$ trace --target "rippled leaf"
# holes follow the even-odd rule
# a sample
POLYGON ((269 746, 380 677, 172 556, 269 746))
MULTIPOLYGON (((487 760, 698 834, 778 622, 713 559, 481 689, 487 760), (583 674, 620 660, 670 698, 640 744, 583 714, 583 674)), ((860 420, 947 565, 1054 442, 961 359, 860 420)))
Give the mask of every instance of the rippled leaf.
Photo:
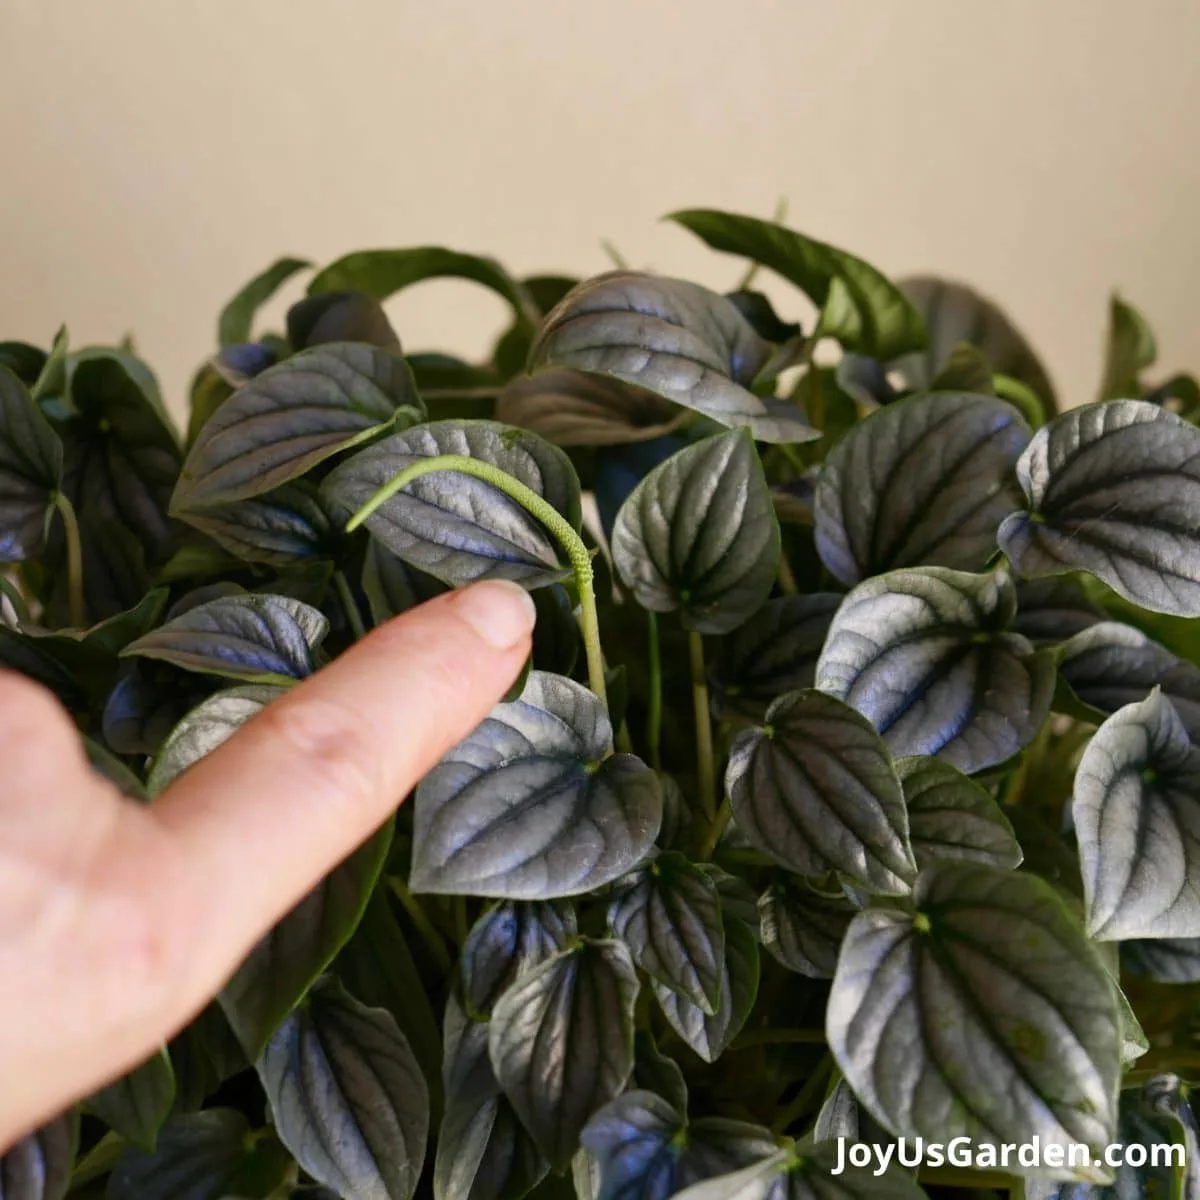
POLYGON ((1125 706, 1104 722, 1090 741, 1076 770, 1073 812, 1083 874, 1090 935, 1100 940, 1156 937, 1187 938, 1200 936, 1200 749, 1194 747, 1170 700, 1157 687, 1145 700, 1125 706))
POLYGON ((175 513, 191 512, 263 495, 297 478, 332 455, 364 441, 397 422, 419 418, 419 404, 409 371, 402 358, 386 351, 357 344, 331 344, 307 350, 260 374, 227 399, 199 431, 184 463, 171 503, 175 513))
POLYGON ((578 1147, 580 1132, 594 1113, 623 1089, 635 1065, 633 1013, 639 983, 628 951, 621 942, 580 939, 575 946, 554 956, 521 977, 506 991, 495 1007, 489 1031, 490 1059, 504 1092, 542 1152, 556 1170, 565 1169, 578 1147))
POLYGON ((1159 982, 1177 984, 1200 983, 1200 937, 1182 938, 1131 939, 1120 943, 1121 968, 1129 973, 1159 982))
POLYGON ((313 989, 305 1006, 289 1017, 270 1042, 257 1065, 279 1138, 307 1173, 348 1200, 410 1200, 416 1188, 425 1154, 429 1114, 427 1087, 411 1050, 390 1013, 361 1005, 334 982, 324 982, 313 989))
POLYGON ((1055 576, 1039 579, 1018 581, 1017 587, 1017 613, 1010 627, 1012 631, 1023 635, 1035 645, 1051 645, 1060 643, 1105 619, 1105 613, 1078 580, 1069 576, 1055 576))
POLYGON ((62 1200, 68 1193, 79 1137, 79 1119, 76 1110, 57 1117, 12 1145, 0 1158, 0 1196, 7 1200, 62 1200))
POLYGON ((1030 439, 1030 431, 1015 409, 996 398, 953 392, 908 397, 874 413, 844 437, 827 457, 816 491, 816 541, 823 562, 838 579, 849 585, 898 567, 934 565, 964 570, 980 570, 995 552, 996 530, 1022 499, 1013 468, 1030 439))
POLYGON ((11 371, 0 366, 0 561, 10 562, 19 561, 39 553, 42 548, 53 495, 61 485, 63 470, 63 446, 25 387, 11 371))
POLYGON ((536 900, 585 893, 621 876, 636 865, 651 848, 662 820, 658 778, 636 756, 612 753, 612 727, 597 697, 581 685, 561 677, 533 671, 519 701, 498 705, 476 731, 447 754, 419 785, 416 796, 412 886, 418 891, 536 900))
POLYGON ((799 442, 819 436, 792 406, 759 398, 749 389, 769 356, 770 348, 728 299, 691 282, 623 270, 606 273, 580 283, 548 314, 529 356, 531 372, 552 368, 572 368, 636 386, 732 428, 747 426, 755 439, 771 442, 799 442))
POLYGON ((976 575, 934 567, 895 571, 860 584, 848 595, 835 616, 817 670, 817 687, 849 703, 871 721, 895 756, 937 755, 961 770, 971 773, 1007 759, 1031 741, 1046 719, 1054 687, 1054 665, 1049 651, 1036 651, 1024 637, 1007 631, 1015 610, 1015 587, 1007 574, 976 575))
POLYGON ((176 1095, 176 1080, 170 1057, 162 1050, 91 1097, 88 1102, 89 1109, 124 1139, 146 1150, 154 1151, 159 1130, 170 1114, 176 1095))
POLYGON ((833 697, 811 690, 789 693, 773 703, 767 711, 764 726, 740 733, 731 748, 725 783, 738 829, 756 848, 800 875, 819 875, 833 869, 877 893, 907 893, 916 873, 901 789, 884 742, 862 715, 833 697))
POLYGON ((739 625, 760 608, 773 587, 780 554, 780 533, 763 470, 750 436, 732 431, 687 447, 650 472, 634 490, 618 513, 612 536, 612 554, 620 576, 642 606, 654 612, 680 612, 684 627, 699 633, 725 633, 739 625))
POLYGON ((1018 462, 1017 471, 1030 511, 1011 514, 1000 528, 998 542, 1021 576, 1038 577, 1080 569, 1091 572, 1124 598, 1155 612, 1195 617, 1200 614, 1200 430, 1168 411, 1143 401, 1120 400, 1070 410, 1039 431, 1018 462))
MULTIPOLYGON (((373 536, 402 561, 454 586, 486 578, 514 579, 529 587, 543 586, 571 575, 565 551, 551 533, 514 500, 492 484, 460 472, 436 471, 415 480, 380 506, 364 523, 373 536)), ((577 531, 582 524, 579 483, 567 455, 536 435, 489 421, 445 421, 423 425, 377 443, 343 463, 325 480, 321 492, 330 504, 354 513, 396 475, 421 459, 451 454, 478 459, 514 477, 550 503, 577 531)))
POLYGON ((324 344, 350 342, 369 345, 396 352, 400 352, 400 341, 378 299, 360 292, 350 291, 336 291, 310 296, 292 305, 287 314, 288 341, 297 352, 324 344))
POLYGON ((884 359, 924 346, 926 339, 922 319, 900 290, 871 265, 844 251, 771 222, 714 210, 690 210, 673 213, 668 218, 682 225, 714 249, 748 258, 765 266, 799 287, 822 312, 814 337, 827 336, 837 339, 847 351, 859 351, 884 359))
POLYGON ((662 1053, 658 1048, 651 1033, 645 1030, 638 1030, 635 1040, 635 1069, 630 1081, 631 1089, 641 1089, 653 1092, 681 1111, 687 1111, 688 1090, 681 1071, 674 1059, 662 1053))
POLYGON ((910 912, 871 910, 854 918, 843 946, 826 1016, 829 1045, 855 1094, 894 1134, 948 1142, 956 1135, 972 1139, 975 1147, 1008 1142, 1087 1143, 1096 1155, 1114 1136, 1122 1035, 1114 988, 1097 952, 1086 940, 1053 887, 1034 876, 968 863, 939 865, 921 873, 910 912))
POLYGON ((758 903, 762 944, 774 958, 790 970, 817 979, 831 979, 834 975, 840 946, 856 908, 842 895, 828 895, 817 891, 802 879, 789 879, 781 876, 763 895, 758 903))

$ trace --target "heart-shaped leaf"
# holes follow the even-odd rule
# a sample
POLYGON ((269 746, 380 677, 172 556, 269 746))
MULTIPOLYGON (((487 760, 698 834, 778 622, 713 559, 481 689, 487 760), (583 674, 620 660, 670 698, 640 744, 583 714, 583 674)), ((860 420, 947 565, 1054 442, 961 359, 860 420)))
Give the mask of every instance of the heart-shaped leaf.
MULTIPOLYGON (((550 533, 518 503, 489 482, 453 471, 434 471, 415 480, 380 506, 364 523, 373 536, 401 560, 454 587, 483 578, 515 579, 527 587, 544 586, 571 574, 564 550, 550 533)), ((517 479, 551 504, 577 531, 582 523, 579 483, 569 459, 562 451, 532 433, 486 421, 443 421, 420 426, 375 444, 342 464, 325 480, 321 492, 328 502, 353 514, 404 469, 425 458, 454 454, 479 460, 517 479)))
POLYGON ((844 251, 771 222, 716 210, 691 210, 672 213, 669 218, 699 236, 711 248, 759 262, 799 287, 822 312, 815 336, 835 337, 847 351, 860 351, 885 360, 925 345, 925 334, 921 318, 899 289, 868 263, 844 251))
POLYGON ((577 931, 574 909, 566 903, 504 901, 489 909, 474 925, 461 949, 460 960, 463 993, 469 1010, 484 1014, 489 1013, 499 997, 519 976, 566 947, 577 931))
POLYGON ((79 1119, 77 1111, 73 1109, 56 1118, 11 1146, 0 1158, 0 1196, 7 1200, 64 1200, 70 1188, 72 1171, 79 1139, 79 1119))
POLYGON ((832 979, 835 971, 840 946, 850 922, 857 910, 844 895, 828 895, 817 891, 805 881, 781 877, 763 895, 758 902, 761 940, 768 952, 788 969, 813 978, 832 979))
POLYGON ((283 688, 267 685, 245 685, 218 692, 195 708, 178 724, 164 743, 150 768, 146 787, 150 796, 156 796, 191 765, 213 751, 272 700, 283 694, 283 688))
POLYGON ((687 1112, 688 1090, 681 1071, 675 1060, 659 1051, 652 1034, 646 1030, 639 1030, 635 1039, 635 1069, 630 1081, 631 1089, 648 1090, 663 1098, 680 1112, 687 1112))
POLYGON ((227 504, 267 493, 305 474, 312 467, 340 451, 364 441, 389 426, 419 418, 419 403, 409 371, 403 359, 387 351, 359 344, 347 343, 319 346, 296 355, 255 377, 224 402, 198 433, 185 460, 171 503, 173 511, 180 514, 227 504))
POLYGON ((874 413, 845 436, 826 458, 816 492, 816 541, 823 562, 838 579, 848 585, 895 568, 929 564, 965 570, 980 570, 994 553, 996 530, 1022 499, 1013 467, 1030 439, 1030 431, 1014 408, 992 397, 946 392, 909 397, 874 413))
POLYGON ((486 1023, 471 1021, 453 993, 446 1008, 443 1063, 447 1108, 439 1133, 433 1180, 434 1200, 507 1200, 524 1196, 545 1176, 550 1167, 538 1151, 497 1082, 488 1055, 489 1028, 486 1023))
POLYGON ((365 553, 361 584, 369 605, 374 623, 378 625, 446 591, 446 586, 433 577, 406 564, 372 537, 365 553))
POLYGON ((251 1062, 257 1059, 285 1017, 295 1008, 350 938, 362 918, 391 846, 393 825, 389 823, 327 876, 260 940, 219 994, 220 1006, 251 1062))
POLYGON ((580 1132, 594 1113, 623 1090, 634 1066, 633 1012, 638 990, 637 975, 628 951, 621 942, 580 939, 574 947, 559 953, 516 980, 495 1006, 489 1032, 489 1053, 496 1077, 527 1130, 555 1170, 565 1169, 578 1147, 580 1132))
POLYGON ((926 391, 937 375, 944 370, 956 346, 965 343, 981 351, 993 373, 1013 378, 1030 387, 1052 414, 1055 408, 1054 391, 1044 367, 1022 333, 993 301, 961 283, 927 276, 916 276, 898 280, 898 287, 922 317, 929 341, 923 352, 905 356, 892 364, 911 390, 926 391))
POLYGON ((0 562, 21 561, 40 552, 44 541, 47 520, 54 494, 61 485, 63 472, 63 446, 21 381, 8 369, 0 366, 0 562))
POLYGON ((820 436, 791 405, 764 400, 748 390, 769 356, 769 348, 729 299, 691 282, 623 270, 603 273, 578 285, 548 314, 530 354, 530 371, 563 366, 611 378, 650 392, 732 428, 747 426, 755 439, 770 442, 800 442, 820 436))
POLYGON ((617 891, 608 908, 608 922, 613 934, 627 945, 636 965, 659 983, 712 1015, 720 999, 725 937, 719 894, 713 880, 679 853, 662 853, 617 891))
POLYGON ((816 667, 833 615, 844 597, 833 593, 817 593, 809 595, 792 595, 768 601, 753 616, 721 641, 711 673, 711 697, 715 717, 739 716, 757 722, 762 720, 768 706, 785 693, 813 687, 816 667))
POLYGON ((348 1200, 410 1200, 420 1177, 428 1135, 429 1107, 427 1087, 410 1048, 391 1014, 364 1006, 330 980, 314 986, 305 1005, 286 1020, 267 1047, 257 1066, 279 1138, 307 1173, 348 1200))
POLYGON ((1029 509, 1009 516, 998 531, 999 545, 1022 576, 1037 577, 1081 569, 1094 574, 1124 598, 1152 611, 1191 617, 1200 615, 1200 430, 1169 411, 1141 400, 1120 400, 1069 410, 1039 431, 1016 464, 1029 509))
POLYGON ((589 374, 569 368, 544 370, 533 376, 518 376, 508 383, 496 401, 496 418, 504 423, 528 429, 560 446, 612 446, 652 440, 674 431, 687 417, 686 413, 656 394, 623 383, 616 379, 589 374))
POLYGON ((169 621, 125 647, 121 654, 165 661, 188 670, 261 684, 290 683, 314 672, 314 653, 328 630, 328 620, 317 610, 289 597, 263 594, 225 596, 202 604, 169 621))
POLYGON ((767 709, 765 726, 740 733, 731 749, 725 783, 738 829, 755 848, 799 874, 816 876, 834 870, 875 892, 901 894, 908 892, 916 873, 901 788, 885 745, 868 720, 842 702, 818 691, 789 692, 767 709))
POLYGON ((243 561, 287 568, 298 562, 333 558, 339 537, 312 487, 299 480, 260 496, 185 514, 186 521, 243 561))
POLYGON ((1155 363, 1157 356, 1157 346, 1153 331, 1141 313, 1114 293, 1110 298, 1109 326, 1103 375, 1098 399, 1102 401, 1129 398, 1141 398, 1144 392, 1140 374, 1155 363))
POLYGON ((1090 935, 1099 940, 1121 940, 1133 938, 1187 938, 1200 936, 1200 749, 1193 746, 1173 704, 1157 687, 1145 700, 1125 706, 1104 722, 1088 744, 1076 772, 1073 811, 1083 877, 1090 935))
POLYGON ((737 627, 761 607, 772 589, 780 556, 780 534, 765 476, 752 439, 743 432, 729 432, 685 448, 651 471, 630 494, 618 513, 612 535, 612 554, 619 574, 641 606, 655 612, 678 612, 685 628, 699 633, 720 634, 737 627))
POLYGON ((1007 574, 976 575, 935 567, 899 570, 866 581, 852 590, 834 617, 817 669, 817 687, 849 703, 873 723, 894 756, 937 755, 962 771, 973 772, 1007 759, 1030 742, 1046 719, 1054 689, 1054 665, 1049 651, 1036 651, 1024 637, 1006 631, 1015 611, 1015 587, 1007 574))
POLYGON ((1014 869, 1022 862, 1023 854, 1007 818, 988 792, 980 785, 940 759, 925 757, 907 757, 896 762, 896 771, 903 789, 913 853, 919 868, 923 869, 942 859, 956 859, 982 862, 1001 868, 1014 869))
POLYGON ((218 344, 223 348, 245 343, 251 340, 254 319, 260 307, 269 301, 279 288, 297 273, 312 265, 305 260, 289 257, 281 257, 252 279, 229 300, 222 310, 218 322, 218 344))
POLYGON ((325 344, 351 342, 365 344, 400 353, 400 341, 379 301, 371 296, 356 291, 337 291, 310 296, 295 304, 288 310, 287 319, 288 342, 298 351, 325 344))
POLYGON ((656 981, 652 982, 654 993, 667 1020, 683 1040, 706 1062, 715 1062, 741 1030, 749 1017, 757 995, 760 969, 758 945, 748 926, 738 919, 726 919, 725 924, 725 942, 720 981, 720 990, 714 1012, 710 1013, 656 981))
POLYGON ((418 891, 535 900, 582 894, 620 877, 635 866, 651 848, 661 823, 661 798, 657 777, 636 756, 612 753, 612 726, 599 700, 583 686, 568 679, 534 671, 519 700, 497 706, 476 731, 447 754, 417 787, 411 885, 418 891))
POLYGON ((1176 656, 1135 628, 1115 622, 1100 622, 1072 637, 1060 647, 1058 661, 1059 676, 1079 701, 1100 717, 1110 715, 1127 705, 1146 698, 1154 687, 1160 687, 1171 703, 1191 738, 1200 741, 1200 668, 1176 656))
POLYGON ((1051 645, 1060 643, 1105 619, 1105 613, 1076 578, 1068 576, 1056 576, 1039 579, 1019 581, 1017 585, 1017 613, 1010 627, 1013 632, 1020 633, 1035 645, 1051 645))
POLYGON ((826 1014, 828 1044, 859 1100, 895 1135, 949 1142, 954 1137, 970 1138, 975 1147, 1006 1142, 1086 1143, 1095 1155, 1113 1139, 1122 1036, 1114 988, 1099 955, 1084 937, 1054 888, 1037 877, 972 863, 938 865, 920 874, 911 912, 871 910, 854 918, 843 946, 826 1014))
POLYGON ((164 1125, 153 1153, 132 1147, 124 1152, 117 1162, 107 1184, 106 1200, 208 1200, 229 1195, 266 1194, 259 1189, 277 1186, 286 1164, 277 1142, 267 1138, 252 1147, 253 1133, 244 1115, 230 1108, 213 1108, 200 1112, 174 1116, 164 1125))
POLYGON ((154 1151, 159 1130, 170 1114, 176 1097, 176 1081, 170 1058, 164 1050, 159 1052, 91 1097, 87 1104, 90 1110, 121 1137, 148 1151, 154 1151))

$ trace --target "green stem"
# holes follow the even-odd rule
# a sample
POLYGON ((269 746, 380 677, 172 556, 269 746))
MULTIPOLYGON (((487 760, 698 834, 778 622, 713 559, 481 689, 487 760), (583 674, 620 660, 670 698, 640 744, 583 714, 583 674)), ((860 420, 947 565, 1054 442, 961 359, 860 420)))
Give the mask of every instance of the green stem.
POLYGON ((826 1045, 826 1037, 824 1029, 788 1029, 767 1027, 748 1031, 739 1036, 730 1047, 730 1051, 738 1051, 761 1045, 792 1045, 796 1044, 815 1045, 826 1045))
POLYGON ((349 520, 345 529, 352 531, 362 524, 381 506, 410 483, 427 474, 442 471, 456 471, 485 481, 512 498, 553 534, 566 552, 574 572, 580 600, 580 626, 586 653, 590 687, 607 709, 607 695, 594 588, 594 576, 591 553, 571 524, 550 504, 530 488, 495 466, 467 456, 450 454, 422 459, 401 471, 379 489, 349 520))
POLYGON ((453 960, 442 934, 437 930, 419 902, 409 889, 406 883, 398 876, 387 876, 388 882, 391 889, 405 910, 417 931, 425 943, 439 970, 444 974, 449 974, 453 966, 453 960))
POLYGON ((799 590, 795 576, 785 554, 781 553, 778 566, 777 577, 781 592, 785 595, 796 595, 799 590))
POLYGON ((128 1143, 120 1136, 110 1131, 86 1154, 77 1162, 71 1174, 69 1191, 74 1192, 89 1183, 109 1173, 128 1147, 128 1143))
POLYGON ((651 764, 656 771, 661 770, 661 739, 663 691, 660 640, 657 613, 648 610, 649 689, 646 734, 651 764))
POLYGON ((809 392, 810 398, 807 415, 811 425, 824 431, 825 424, 824 398, 821 386, 820 372, 815 360, 815 354, 819 339, 815 330, 805 350, 803 361, 806 365, 811 381, 809 392))
POLYGON ((702 862, 710 860, 732 816, 730 799, 726 797, 722 801, 717 813, 710 825, 703 842, 698 850, 698 860, 702 862))
POLYGON ((689 634, 689 644, 694 711, 697 741, 697 766, 699 794, 701 810, 711 823, 716 815, 715 761, 712 740, 711 719, 704 657, 703 640, 699 633, 692 630, 689 634))
POLYGON ((333 582, 348 622, 356 640, 360 640, 366 636, 366 632, 360 611, 348 581, 341 569, 334 571, 333 582))
POLYGON ((455 933, 456 939, 460 948, 466 942, 469 931, 467 916, 466 897, 457 895, 454 899, 454 911, 455 933))
POLYGON ((782 1135, 793 1122, 803 1117, 812 1109, 819 1098, 834 1064, 832 1055, 827 1052, 793 1101, 780 1113, 772 1124, 772 1132, 777 1136, 782 1135))
POLYGON ((83 628, 86 624, 86 610, 83 580, 82 547, 78 522, 74 507, 65 493, 60 490, 55 493, 53 501, 63 519, 67 554, 69 609, 70 618, 73 628, 83 628))

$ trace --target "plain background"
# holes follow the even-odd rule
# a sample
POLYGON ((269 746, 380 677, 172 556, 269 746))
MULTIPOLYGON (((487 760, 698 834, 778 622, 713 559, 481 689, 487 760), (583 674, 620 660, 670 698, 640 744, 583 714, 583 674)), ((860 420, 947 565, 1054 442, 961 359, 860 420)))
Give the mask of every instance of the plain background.
MULTIPOLYGON (((609 266, 598 241, 610 238, 633 263, 727 288, 741 268, 657 219, 678 206, 715 206, 767 215, 785 194, 793 227, 855 251, 895 275, 926 269, 967 279, 1002 302, 1039 348, 1067 402, 1091 399, 1098 381, 1109 291, 1117 287, 1158 329, 1163 368, 1198 367, 1200 203, 1200 3, 1178 0, 572 0, 0 0, 0 139, 4 162, 0 193, 0 337, 47 343, 63 321, 77 344, 135 333, 178 412, 192 368, 214 348, 217 309, 242 282, 282 252, 325 261, 351 249, 431 243, 494 254, 520 273, 549 269, 588 274, 609 266)), ((481 352, 504 321, 502 303, 471 285, 439 282, 415 289, 388 306, 407 348, 481 352)), ((776 286, 795 316, 805 306, 776 286)))

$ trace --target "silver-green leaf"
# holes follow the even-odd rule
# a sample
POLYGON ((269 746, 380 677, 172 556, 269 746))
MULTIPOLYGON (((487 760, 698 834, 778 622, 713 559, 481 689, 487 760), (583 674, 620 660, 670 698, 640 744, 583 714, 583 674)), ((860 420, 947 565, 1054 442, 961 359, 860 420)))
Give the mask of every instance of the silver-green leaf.
POLYGON ((812 978, 831 979, 835 972, 841 943, 857 908, 842 894, 827 894, 818 891, 804 879, 782 875, 759 898, 760 933, 763 946, 776 960, 789 969, 812 978))
POLYGON ((77 1110, 71 1109, 30 1133, 10 1147, 0 1158, 0 1199, 5 1200, 63 1200, 70 1188, 72 1171, 79 1139, 79 1118, 77 1110))
POLYGON ((1156 687, 1145 700, 1125 706, 1104 722, 1088 744, 1076 772, 1073 811, 1083 877, 1090 935, 1102 941, 1144 938, 1186 938, 1200 936, 1200 750, 1193 745, 1170 700, 1156 687))

